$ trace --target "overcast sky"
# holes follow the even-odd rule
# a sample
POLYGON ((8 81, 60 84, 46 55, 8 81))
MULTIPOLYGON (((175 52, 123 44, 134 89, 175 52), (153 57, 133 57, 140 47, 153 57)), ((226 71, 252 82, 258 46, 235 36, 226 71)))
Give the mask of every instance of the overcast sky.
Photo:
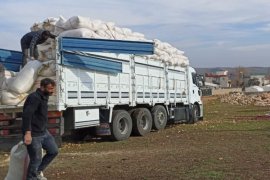
POLYGON ((48 17, 58 17, 61 15, 67 18, 77 15, 88 17, 105 21, 115 22, 117 26, 129 28, 136 32, 143 33, 147 39, 157 39, 166 42, 183 51, 190 61, 190 64, 195 67, 212 67, 259 66, 270 67, 270 0, 48 0, 44 1, 38 0, 6 0, 0 2, 0 48, 5 49, 20 50, 20 38, 29 31, 33 23, 45 20, 48 17))

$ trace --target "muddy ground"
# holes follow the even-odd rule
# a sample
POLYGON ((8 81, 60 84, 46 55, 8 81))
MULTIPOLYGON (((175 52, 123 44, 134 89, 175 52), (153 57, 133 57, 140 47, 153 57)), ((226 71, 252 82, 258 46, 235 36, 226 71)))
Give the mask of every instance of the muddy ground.
MULTIPOLYGON (((222 103, 215 97, 204 98, 205 108, 205 115, 204 120, 192 125, 188 124, 167 125, 166 129, 158 132, 152 132, 144 137, 130 137, 128 140, 119 142, 89 138, 81 142, 64 142, 58 157, 44 173, 49 180, 60 179, 70 180, 77 179, 82 180, 95 179, 99 180, 114 179, 270 179, 270 118, 264 115, 270 113, 270 107, 241 106, 222 103)), ((8 170, 8 153, 4 152, 0 152, 0 179, 4 178, 8 170)))

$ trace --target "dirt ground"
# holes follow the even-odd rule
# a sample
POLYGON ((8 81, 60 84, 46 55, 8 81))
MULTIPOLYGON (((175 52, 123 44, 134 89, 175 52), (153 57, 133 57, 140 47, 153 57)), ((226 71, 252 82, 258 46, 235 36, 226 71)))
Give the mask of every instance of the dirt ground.
MULTIPOLYGON (((115 142, 97 139, 89 139, 82 142, 64 142, 58 157, 44 173, 49 180, 60 179, 71 180, 75 179, 86 180, 91 179, 104 180, 108 179, 112 180, 117 179, 244 179, 270 179, 270 119, 262 116, 269 113, 270 107, 239 106, 220 103, 216 97, 208 97, 203 99, 205 104, 204 115, 204 120, 192 125, 188 124, 180 124, 168 125, 166 129, 158 132, 152 132, 144 137, 130 137, 127 141, 115 142)), ((0 179, 4 178, 8 169, 8 152, 0 152, 0 179)))

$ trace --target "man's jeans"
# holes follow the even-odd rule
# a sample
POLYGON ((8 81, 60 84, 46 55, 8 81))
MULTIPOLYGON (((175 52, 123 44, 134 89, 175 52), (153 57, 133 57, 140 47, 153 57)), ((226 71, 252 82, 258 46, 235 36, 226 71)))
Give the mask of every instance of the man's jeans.
MULTIPOLYGON (((23 48, 22 49, 22 62, 24 67, 27 63, 27 59, 30 58, 30 54, 29 49, 23 48)), ((38 59, 39 56, 37 48, 35 48, 34 51, 34 58, 37 59, 38 59)))
POLYGON ((29 145, 27 145, 27 148, 30 159, 30 162, 28 168, 27 176, 27 180, 29 180, 36 179, 38 172, 43 171, 57 155, 58 153, 58 148, 53 137, 52 136, 47 130, 46 132, 43 136, 33 137, 32 138, 32 143, 29 145), (42 159, 42 148, 47 151, 44 157, 42 159))

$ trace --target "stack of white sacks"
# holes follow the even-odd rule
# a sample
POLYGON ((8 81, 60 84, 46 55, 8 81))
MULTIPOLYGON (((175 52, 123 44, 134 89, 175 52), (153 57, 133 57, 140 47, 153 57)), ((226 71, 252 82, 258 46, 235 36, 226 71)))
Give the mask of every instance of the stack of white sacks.
MULTIPOLYGON (((41 79, 47 77, 55 79, 55 42, 51 39, 41 45, 38 45, 39 55, 39 59, 37 60, 28 62, 20 72, 16 73, 1 69, 0 70, 1 103, 7 105, 17 105, 22 102, 28 94, 36 90, 39 85, 41 79)), ((78 16, 74 16, 67 20, 63 17, 55 18, 48 18, 42 22, 36 23, 31 27, 31 31, 44 30, 48 30, 52 33, 60 37, 76 37, 89 38, 110 39, 125 40, 148 41, 143 34, 135 32, 127 28, 122 28, 115 26, 115 24, 111 22, 105 22, 98 20, 92 20, 89 18, 78 16)), ((187 66, 189 62, 188 58, 184 56, 184 52, 179 50, 168 44, 155 39, 154 42, 155 44, 154 55, 145 56, 145 58, 164 62, 172 66, 187 66)))
MULTIPOLYGON (((1 86, 0 90, 1 104, 4 105, 18 105, 19 103, 23 103, 23 102, 28 94, 34 91, 39 87, 41 79, 48 77, 54 79, 55 79, 55 71, 51 74, 52 69, 51 64, 52 61, 42 62, 38 60, 32 60, 27 63, 18 73, 11 71, 5 70, 2 65, 0 72, 0 82, 1 86)), ((51 100, 52 102, 55 98, 55 94, 51 100)))

